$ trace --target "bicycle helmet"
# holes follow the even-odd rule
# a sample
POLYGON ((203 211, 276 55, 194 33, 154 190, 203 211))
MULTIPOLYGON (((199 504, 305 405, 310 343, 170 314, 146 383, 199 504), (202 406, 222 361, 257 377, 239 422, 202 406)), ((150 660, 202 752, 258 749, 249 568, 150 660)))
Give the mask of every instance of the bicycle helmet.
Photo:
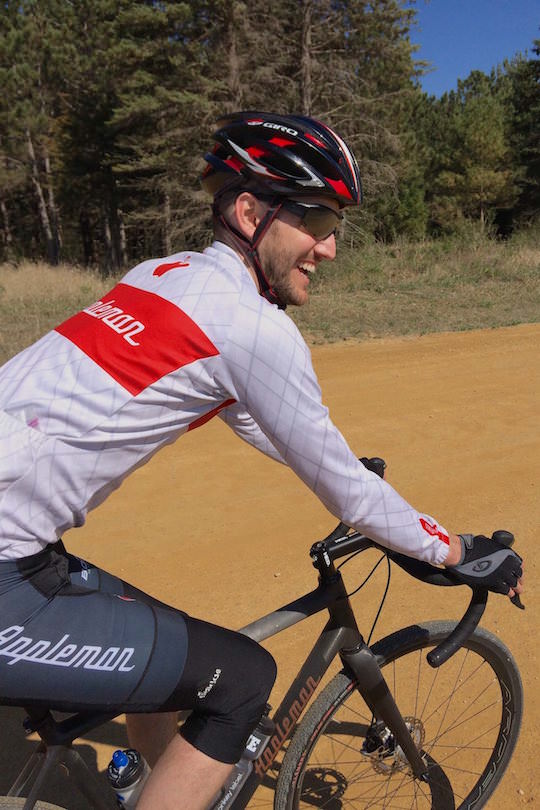
POLYGON ((259 243, 288 198, 306 196, 328 197, 338 202, 339 206, 359 205, 362 199, 362 192, 358 166, 353 154, 344 141, 331 129, 317 120, 305 116, 283 115, 254 111, 232 113, 219 119, 214 137, 216 141, 213 151, 204 156, 208 164, 201 178, 203 189, 214 196, 213 214, 215 218, 229 233, 256 273, 261 295, 281 308, 285 308, 265 276, 257 250, 259 243), (254 195, 269 198, 269 207, 250 240, 229 222, 220 211, 219 200, 226 192, 250 190, 254 195))
POLYGON ((361 183, 356 159, 346 144, 332 129, 311 117, 291 115, 276 115, 264 112, 246 111, 225 116, 217 121, 218 128, 214 135, 217 142, 212 152, 205 155, 208 165, 202 177, 203 188, 213 195, 254 181, 262 189, 279 196, 318 195, 330 197, 338 201, 340 207, 360 204, 362 197, 361 183))

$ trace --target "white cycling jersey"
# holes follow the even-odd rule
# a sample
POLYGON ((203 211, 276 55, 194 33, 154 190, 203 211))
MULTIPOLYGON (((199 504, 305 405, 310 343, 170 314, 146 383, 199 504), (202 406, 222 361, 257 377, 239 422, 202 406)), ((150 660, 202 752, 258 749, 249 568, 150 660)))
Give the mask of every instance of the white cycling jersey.
POLYGON ((336 517, 382 544, 433 563, 443 563, 449 550, 447 532, 429 516, 417 512, 387 483, 367 470, 357 459, 328 415, 312 365, 309 349, 288 315, 259 295, 250 274, 235 251, 217 241, 202 253, 183 253, 143 262, 134 268, 103 299, 84 309, 9 361, 0 370, 0 560, 28 556, 57 540, 68 528, 83 525, 87 512, 103 501, 130 472, 148 460, 159 448, 218 414, 243 438, 269 455, 289 465, 336 517))

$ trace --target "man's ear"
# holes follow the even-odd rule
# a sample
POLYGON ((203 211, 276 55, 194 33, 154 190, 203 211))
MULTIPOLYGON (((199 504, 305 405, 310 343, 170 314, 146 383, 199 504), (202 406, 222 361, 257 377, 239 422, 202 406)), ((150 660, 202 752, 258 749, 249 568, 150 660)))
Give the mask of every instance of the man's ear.
POLYGON ((234 212, 237 223, 239 229, 250 241, 260 220, 262 215, 260 202, 254 195, 249 192, 245 191, 237 195, 234 206, 234 212))

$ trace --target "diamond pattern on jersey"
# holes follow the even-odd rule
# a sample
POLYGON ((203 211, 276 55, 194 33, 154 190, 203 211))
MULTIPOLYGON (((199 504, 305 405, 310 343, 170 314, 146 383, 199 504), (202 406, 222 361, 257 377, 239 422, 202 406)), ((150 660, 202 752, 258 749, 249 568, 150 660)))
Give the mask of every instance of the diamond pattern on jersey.
POLYGON ((148 386, 167 374, 197 360, 218 355, 218 350, 193 320, 176 305, 152 292, 120 283, 99 301, 72 317, 56 328, 57 332, 72 342, 107 373, 132 394, 137 395, 148 386))

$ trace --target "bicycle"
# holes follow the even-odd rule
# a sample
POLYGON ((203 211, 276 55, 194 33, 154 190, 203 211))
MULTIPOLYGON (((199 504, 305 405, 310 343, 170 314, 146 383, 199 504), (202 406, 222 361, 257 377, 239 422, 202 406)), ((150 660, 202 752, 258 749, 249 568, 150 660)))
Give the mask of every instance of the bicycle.
MULTIPOLYGON (((310 555, 319 578, 316 589, 242 628, 243 633, 260 642, 321 611, 328 610, 329 619, 272 718, 274 732, 256 760, 238 796, 230 801, 225 792, 213 806, 221 810, 246 808, 261 782, 274 788, 274 810, 298 810, 309 807, 338 808, 425 808, 435 810, 471 810, 484 806, 499 783, 510 760, 519 735, 523 700, 520 673, 510 651, 496 636, 478 626, 487 603, 488 591, 477 589, 459 623, 440 621, 419 623, 397 631, 368 647, 360 633, 340 570, 350 559, 371 548, 380 549, 382 556, 362 585, 385 557, 416 578, 441 587, 460 584, 450 570, 441 569, 378 546, 368 538, 340 523, 329 536, 311 546, 310 555), (322 678, 338 654, 344 668, 319 692, 322 678), (279 769, 275 757, 285 750, 279 769), (345 558, 337 568, 334 561, 345 558)), ((109 796, 72 747, 74 739, 116 717, 115 713, 78 713, 64 719, 55 719, 50 709, 26 708, 26 731, 36 731, 42 739, 0 805, 5 810, 63 810, 57 806, 36 800, 48 774, 59 761, 64 763, 93 808, 108 810, 115 806, 112 791, 109 796)), ((368 467, 382 476, 386 465, 382 459, 361 459, 368 467)), ((514 536, 501 530, 492 536, 510 546, 514 536)), ((388 591, 388 582, 375 622, 388 591)))

